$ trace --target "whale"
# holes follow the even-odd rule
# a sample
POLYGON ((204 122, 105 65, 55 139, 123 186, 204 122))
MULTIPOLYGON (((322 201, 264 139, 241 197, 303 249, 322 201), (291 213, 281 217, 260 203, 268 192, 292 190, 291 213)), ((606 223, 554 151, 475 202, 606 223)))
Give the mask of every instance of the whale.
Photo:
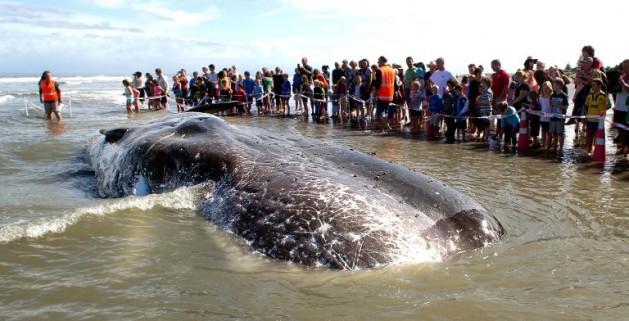
POLYGON ((207 114, 191 112, 173 115, 132 127, 106 129, 92 140, 87 151, 87 161, 94 170, 100 196, 110 198, 168 192, 186 186, 204 186, 198 201, 198 212, 223 230, 243 240, 246 246, 269 257, 306 266, 348 270, 371 268, 409 262, 439 261, 451 255, 488 246, 500 240, 506 231, 491 212, 474 199, 430 176, 358 151, 295 135, 282 135, 259 128, 229 124, 221 118, 207 114))

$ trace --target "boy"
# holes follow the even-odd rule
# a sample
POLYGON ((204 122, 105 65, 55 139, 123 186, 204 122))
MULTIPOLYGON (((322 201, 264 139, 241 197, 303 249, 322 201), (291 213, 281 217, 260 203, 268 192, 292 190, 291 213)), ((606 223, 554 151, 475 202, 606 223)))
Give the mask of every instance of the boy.
POLYGON ((323 84, 320 80, 315 80, 314 83, 313 102, 314 108, 313 118, 318 121, 323 117, 325 117, 327 113, 327 104, 325 90, 323 84))
POLYGON ((255 82, 253 96, 256 102, 256 106, 258 111, 259 116, 261 114, 263 106, 264 95, 263 84, 262 86, 262 81, 259 77, 255 82))
MULTIPOLYGON (((490 88, 491 86, 491 82, 489 78, 483 77, 480 82, 480 94, 477 98, 477 104, 479 107, 481 117, 489 117, 492 111, 493 93, 490 88)), ((488 140, 489 127, 490 123, 488 118, 482 118, 478 119, 477 126, 479 133, 477 141, 487 142, 488 140)))
POLYGON ((281 98, 282 110, 283 108, 282 114, 284 114, 288 116, 290 116, 290 112, 289 101, 291 94, 291 84, 289 80, 289 75, 287 74, 283 74, 283 82, 281 88, 281 98))
POLYGON ((593 116, 587 118, 586 137, 586 149, 589 156, 591 154, 593 148, 594 138, 598 129, 599 120, 598 116, 604 116, 607 105, 607 96, 602 90, 603 82, 601 78, 594 78, 592 81, 591 90, 586 99, 587 116, 593 116))
POLYGON ((245 91, 241 85, 237 84, 236 85, 236 89, 234 93, 234 97, 237 102, 237 111, 240 116, 242 116, 245 112, 245 105, 247 102, 247 95, 245 91))
MULTIPOLYGON (((556 78, 553 82, 553 93, 551 96, 551 112, 554 114, 560 114, 565 115, 569 104, 568 95, 563 91, 564 85, 564 81, 560 78, 556 78)), ((564 132, 565 118, 557 117, 551 117, 550 122, 549 130, 551 137, 551 146, 552 151, 557 151, 561 152, 563 150, 564 138, 564 132)))
MULTIPOLYGON (((455 101, 454 116, 458 117, 462 117, 467 116, 468 112, 469 104, 468 99, 463 94, 463 87, 460 85, 455 85, 453 90, 455 101)), ((464 118, 456 118, 455 120, 456 138, 458 139, 460 138, 464 142, 466 141, 465 136, 466 128, 466 124, 467 120, 464 118)))
POLYGON ((443 100, 439 93, 439 86, 433 85, 431 88, 431 95, 429 101, 429 106, 428 110, 430 114, 429 120, 430 124, 433 128, 433 136, 427 138, 433 139, 439 135, 439 128, 441 120, 441 114, 443 110, 443 100))
POLYGON ((254 92, 255 82, 250 76, 250 75, 249 71, 245 71, 244 74, 245 78, 242 80, 242 84, 243 88, 244 89, 247 96, 246 103, 246 112, 249 113, 251 112, 251 105, 253 100, 253 96, 254 92))
MULTIPOLYGON (((451 144, 455 143, 455 134, 456 130, 455 123, 455 118, 447 116, 454 116, 455 112, 455 103, 456 103, 454 95, 449 90, 445 90, 442 97, 443 103, 443 114, 446 116, 444 120, 446 127, 446 143, 451 144)), ((458 86, 458 84, 453 85, 448 81, 448 87, 451 88, 454 86, 458 86)))
POLYGON ((497 113, 501 113, 501 119, 500 121, 505 135, 504 144, 504 152, 506 153, 510 152, 515 153, 517 149, 517 134, 519 129, 519 125, 520 119, 515 108, 512 106, 508 106, 507 102, 504 101, 497 104, 496 106, 498 109, 497 113))

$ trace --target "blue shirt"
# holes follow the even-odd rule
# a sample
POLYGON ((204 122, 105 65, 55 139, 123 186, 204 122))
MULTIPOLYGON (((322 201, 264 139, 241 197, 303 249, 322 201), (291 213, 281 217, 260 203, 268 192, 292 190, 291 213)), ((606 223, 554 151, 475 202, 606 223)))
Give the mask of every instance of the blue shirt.
POLYGON ((505 127, 505 123, 511 128, 518 128, 520 120, 515 108, 512 106, 510 106, 502 113, 501 124, 504 128, 505 127))
POLYGON ((291 85, 290 81, 286 80, 285 80, 282 85, 281 91, 281 95, 286 96, 290 96, 291 92, 291 85))
POLYGON ((264 92, 263 89, 262 85, 260 85, 253 83, 255 84, 253 92, 255 97, 257 98, 261 98, 264 92))
POLYGON ((242 80, 242 84, 244 89, 248 96, 254 93, 255 81, 251 78, 246 78, 242 80))
POLYGON ((293 82, 292 84, 294 89, 297 90, 301 89, 301 75, 299 74, 295 74, 293 78, 293 82))
POLYGON ((433 94, 430 98, 429 105, 429 111, 432 113, 441 113, 443 109, 443 100, 441 96, 437 94, 433 94))

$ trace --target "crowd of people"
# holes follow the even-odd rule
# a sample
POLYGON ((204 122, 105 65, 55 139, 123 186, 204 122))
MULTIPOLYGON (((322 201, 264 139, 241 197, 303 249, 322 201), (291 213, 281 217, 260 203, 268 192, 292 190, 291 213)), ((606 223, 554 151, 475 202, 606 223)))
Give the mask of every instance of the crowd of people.
POLYGON ((371 65, 368 59, 335 63, 333 71, 325 64, 321 69, 313 68, 305 57, 296 67, 292 78, 279 67, 272 69, 262 68, 253 75, 246 71, 240 74, 235 65, 218 71, 212 64, 191 76, 183 69, 176 73, 170 86, 160 69, 155 69, 156 77, 136 71, 133 81, 124 81, 128 113, 146 100, 151 109, 163 109, 168 103, 167 94, 172 92, 178 111, 184 111, 191 106, 219 101, 237 101, 237 106, 233 112, 242 115, 251 114, 254 106, 258 114, 278 113, 284 115, 290 115, 289 100, 294 99, 294 111, 301 117, 321 122, 332 120, 384 131, 410 126, 410 132, 414 134, 425 133, 429 139, 445 138, 445 142, 503 140, 505 152, 514 152, 521 123, 520 116, 525 109, 531 148, 560 153, 563 148, 566 125, 574 125, 578 147, 580 134, 585 133, 584 149, 591 154, 600 117, 609 108, 614 107, 614 123, 619 131, 616 140, 619 155, 628 153, 629 60, 625 60, 616 67, 606 71, 591 46, 584 46, 576 70, 563 70, 555 66, 548 67, 541 61, 527 56, 522 67, 511 74, 503 69, 499 59, 491 61, 491 75, 481 65, 469 64, 469 74, 459 77, 448 71, 443 58, 438 58, 426 64, 414 61, 411 56, 406 59, 406 71, 401 65, 389 63, 386 57, 378 57, 377 64, 371 65), (566 116, 571 99, 573 103, 572 116, 566 116), (574 95, 568 96, 568 85, 574 85, 574 95))

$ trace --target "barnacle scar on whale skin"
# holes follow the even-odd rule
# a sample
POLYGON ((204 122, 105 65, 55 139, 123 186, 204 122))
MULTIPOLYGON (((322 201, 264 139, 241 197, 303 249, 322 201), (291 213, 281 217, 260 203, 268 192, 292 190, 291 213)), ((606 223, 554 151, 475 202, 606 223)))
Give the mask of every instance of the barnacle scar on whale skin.
POLYGON ((505 232, 498 220, 478 202, 431 177, 359 152, 331 146, 306 138, 285 138, 262 129, 231 126, 218 117, 197 113, 186 113, 167 117, 133 128, 120 128, 101 131, 102 135, 89 146, 88 160, 96 173, 99 191, 103 197, 120 197, 136 194, 165 192, 180 187, 212 181, 199 205, 200 212, 211 221, 245 239, 252 248, 271 257, 311 266, 326 266, 339 269, 359 269, 404 262, 435 261, 455 252, 482 247, 499 239, 505 232))

